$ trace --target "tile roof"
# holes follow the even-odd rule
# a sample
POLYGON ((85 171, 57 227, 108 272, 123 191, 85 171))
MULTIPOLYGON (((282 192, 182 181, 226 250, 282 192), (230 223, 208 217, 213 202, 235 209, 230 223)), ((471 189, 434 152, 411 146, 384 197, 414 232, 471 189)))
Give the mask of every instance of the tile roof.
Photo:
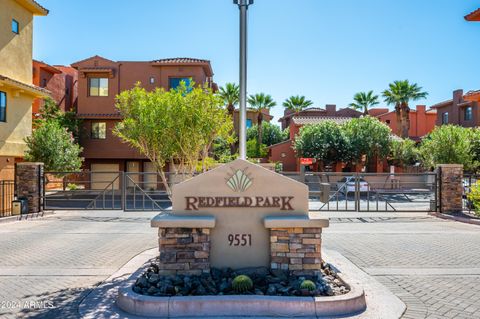
POLYGON ((465 20, 470 21, 480 21, 480 8, 476 10, 475 10, 467 15, 465 16, 465 20))
POLYGON ((16 87, 22 88, 34 93, 39 93, 44 96, 46 95, 50 95, 51 93, 50 91, 40 87, 34 85, 21 82, 0 74, 0 81, 4 81, 16 87))
POLYGON ((468 96, 480 94, 480 90, 471 90, 466 93, 465 92, 465 96, 468 96))
POLYGON ((208 60, 192 58, 181 57, 183 58, 170 58, 160 59, 152 61, 154 63, 170 64, 185 63, 210 63, 210 61, 208 60))
POLYGON ((294 116, 293 119, 292 117, 293 121, 296 125, 300 125, 317 124, 326 121, 333 121, 337 123, 338 124, 342 124, 352 119, 352 117, 342 117, 320 116, 294 116))

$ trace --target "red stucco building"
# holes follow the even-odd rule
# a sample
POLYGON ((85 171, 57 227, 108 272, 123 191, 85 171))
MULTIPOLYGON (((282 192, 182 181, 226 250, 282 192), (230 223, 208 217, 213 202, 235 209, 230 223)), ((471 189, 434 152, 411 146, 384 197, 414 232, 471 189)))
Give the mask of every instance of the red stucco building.
POLYGON ((115 106, 115 98, 121 91, 132 89, 138 81, 146 90, 153 90, 158 87, 169 89, 177 87, 182 80, 187 82, 191 79, 197 84, 208 83, 214 90, 217 86, 213 82, 213 71, 209 60, 187 58, 181 58, 163 59, 151 61, 114 61, 97 55, 71 64, 78 72, 78 94, 77 117, 83 121, 83 133, 80 138, 80 144, 83 148, 82 156, 86 159, 83 168, 92 171, 101 171, 116 172, 121 171, 134 172, 155 171, 153 165, 146 157, 114 135, 112 131, 116 123, 122 119, 115 106))
MULTIPOLYGON (((337 111, 335 105, 327 105, 325 109, 319 108, 309 108, 297 114, 291 113, 287 113, 278 121, 282 123, 282 127, 289 127, 290 133, 290 139, 281 143, 276 144, 269 147, 269 160, 273 162, 278 162, 282 163, 284 171, 299 171, 300 167, 299 159, 296 154, 293 148, 293 142, 301 127, 305 125, 316 124, 329 120, 342 124, 351 119, 360 117, 363 114, 350 108, 344 108, 337 111)), ((424 105, 420 105, 409 112, 410 122, 409 138, 417 141, 434 129, 437 116, 436 109, 427 110, 424 105)), ((396 121, 396 113, 386 108, 374 108, 369 110, 369 115, 377 118, 391 128, 392 132, 397 132, 396 121)), ((335 171, 343 171, 358 170, 358 168, 353 168, 339 162, 333 169, 335 171)), ((369 167, 369 171, 378 171, 382 172, 384 169, 384 163, 377 163, 376 167, 369 167)), ((317 163, 310 167, 314 170, 321 169, 317 163)))
MULTIPOLYGON (((53 66, 37 60, 33 60, 33 84, 51 91, 51 96, 56 102, 59 107, 62 111, 76 110, 77 96, 77 81, 78 79, 77 70, 69 66, 57 65, 53 66)), ((41 99, 36 99, 32 106, 32 114, 35 118, 39 112, 43 102, 41 99)))

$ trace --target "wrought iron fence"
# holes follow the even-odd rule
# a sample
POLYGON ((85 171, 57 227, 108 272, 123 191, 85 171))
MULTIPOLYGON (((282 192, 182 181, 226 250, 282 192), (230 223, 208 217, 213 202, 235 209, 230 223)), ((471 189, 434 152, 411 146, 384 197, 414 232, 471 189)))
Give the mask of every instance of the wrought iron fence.
POLYGON ((437 173, 345 173, 309 172, 302 174, 295 172, 282 172, 282 174, 306 184, 309 189, 310 210, 327 211, 401 211, 405 212, 434 211, 437 206, 437 173), (322 201, 322 193, 326 189, 329 193, 328 199, 322 201))
POLYGON ((10 180, 0 180, 0 217, 12 216, 12 202, 14 198, 14 181, 10 180))
MULTIPOLYGON (((472 191, 472 187, 474 187, 480 180, 480 175, 476 174, 464 174, 463 179, 462 185, 463 189, 463 207, 464 211, 471 213, 475 208, 472 201, 468 198, 468 194, 472 191)), ((480 188, 480 182, 478 185, 479 185, 480 188)))

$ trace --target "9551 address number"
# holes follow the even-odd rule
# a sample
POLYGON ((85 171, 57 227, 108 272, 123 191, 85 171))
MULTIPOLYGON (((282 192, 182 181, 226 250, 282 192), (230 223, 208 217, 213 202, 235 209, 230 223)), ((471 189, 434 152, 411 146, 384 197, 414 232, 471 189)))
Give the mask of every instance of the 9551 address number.
POLYGON ((251 234, 229 234, 228 237, 228 241, 230 246, 251 246, 252 244, 252 238, 251 234))

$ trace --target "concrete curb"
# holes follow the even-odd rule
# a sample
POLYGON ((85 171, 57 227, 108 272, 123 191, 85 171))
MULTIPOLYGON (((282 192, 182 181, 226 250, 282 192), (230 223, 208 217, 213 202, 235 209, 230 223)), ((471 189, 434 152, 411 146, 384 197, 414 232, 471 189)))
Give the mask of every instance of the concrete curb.
POLYGON ((313 318, 329 316, 349 316, 363 312, 366 308, 366 303, 364 291, 360 285, 350 281, 346 274, 339 274, 340 279, 351 288, 350 292, 344 295, 328 297, 292 297, 270 296, 233 295, 223 296, 192 296, 170 297, 159 297, 147 296, 135 293, 132 289, 134 282, 147 266, 147 264, 127 279, 128 284, 119 289, 116 305, 125 312, 138 316, 168 318, 175 318, 216 317, 220 316, 235 317, 302 317, 313 318))
POLYGON ((13 222, 17 221, 21 221, 34 219, 44 217, 49 215, 53 215, 55 213, 52 211, 44 211, 44 212, 16 215, 4 217, 0 217, 0 224, 13 222))
POLYGON ((462 217, 449 215, 436 212, 430 212, 429 215, 443 219, 455 221, 469 224, 476 225, 480 225, 480 220, 471 219, 462 217))

